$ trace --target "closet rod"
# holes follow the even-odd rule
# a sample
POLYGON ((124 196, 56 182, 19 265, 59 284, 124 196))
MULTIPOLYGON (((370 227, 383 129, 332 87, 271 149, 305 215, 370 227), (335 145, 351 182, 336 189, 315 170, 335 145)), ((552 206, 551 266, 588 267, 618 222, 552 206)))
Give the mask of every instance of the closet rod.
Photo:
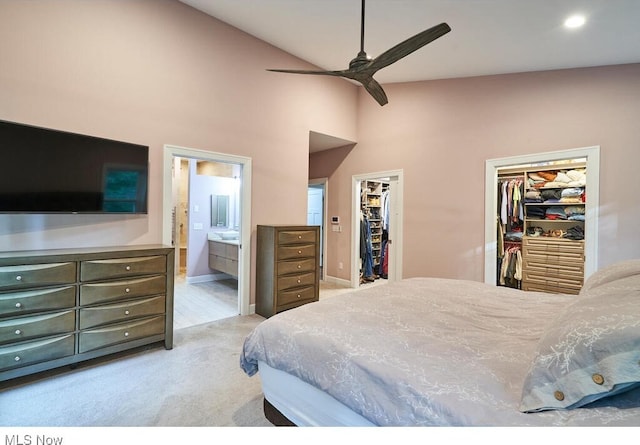
POLYGON ((498 176, 498 181, 503 180, 516 179, 520 179, 524 180, 524 175, 509 175, 505 176, 498 176))

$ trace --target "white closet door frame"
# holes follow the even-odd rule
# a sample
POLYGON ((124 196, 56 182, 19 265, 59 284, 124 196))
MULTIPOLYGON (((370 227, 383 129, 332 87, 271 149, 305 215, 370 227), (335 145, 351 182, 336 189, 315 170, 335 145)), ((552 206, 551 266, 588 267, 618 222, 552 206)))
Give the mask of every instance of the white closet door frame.
POLYGON ((497 204, 497 192, 498 170, 502 168, 543 162, 577 158, 586 158, 587 184, 586 182, 587 196, 585 207, 585 262, 584 275, 585 279, 597 270, 598 260, 598 229, 600 145, 588 147, 504 158, 487 160, 485 168, 485 271, 484 283, 495 284, 497 251, 497 224, 496 220, 497 204))
POLYGON ((389 181, 389 231, 388 236, 391 243, 389 247, 388 282, 402 280, 403 270, 403 265, 402 261, 403 253, 403 170, 401 169, 352 176, 352 227, 351 231, 352 239, 351 264, 351 288, 359 288, 359 277, 360 227, 360 182, 367 180, 379 180, 383 178, 389 181))

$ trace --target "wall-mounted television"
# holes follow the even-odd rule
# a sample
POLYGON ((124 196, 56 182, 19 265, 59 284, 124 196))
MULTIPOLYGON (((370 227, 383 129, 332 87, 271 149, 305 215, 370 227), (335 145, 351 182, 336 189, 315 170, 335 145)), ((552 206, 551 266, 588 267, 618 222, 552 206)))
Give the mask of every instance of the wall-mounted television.
POLYGON ((0 204, 0 213, 147 213, 148 189, 148 146, 73 133, 0 120, 0 204))

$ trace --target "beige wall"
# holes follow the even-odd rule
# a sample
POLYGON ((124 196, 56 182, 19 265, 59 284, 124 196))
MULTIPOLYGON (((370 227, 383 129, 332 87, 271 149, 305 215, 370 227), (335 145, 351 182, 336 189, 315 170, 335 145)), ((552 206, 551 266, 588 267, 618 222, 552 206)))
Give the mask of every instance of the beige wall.
MULTIPOLYGON (((310 177, 329 177, 328 207, 330 215, 341 215, 344 227, 351 227, 351 175, 398 169, 404 170, 404 276, 434 276, 483 280, 484 250, 484 184, 485 160, 598 145, 601 149, 598 263, 600 267, 618 260, 640 257, 640 235, 637 228, 640 220, 640 176, 636 171, 640 161, 640 64, 385 85, 390 104, 381 107, 363 93, 359 101, 357 146, 311 155, 310 177)), ((340 233, 328 231, 326 264, 328 275, 348 279, 351 239, 349 231, 340 233), (339 261, 346 265, 342 271, 336 269, 339 261)))
MULTIPOLYGON (((162 180, 163 146, 167 144, 250 157, 253 165, 252 225, 280 223, 305 224, 308 173, 308 142, 310 130, 356 140, 357 87, 341 79, 285 75, 268 72, 264 69, 275 67, 310 68, 307 64, 271 46, 174 0, 103 0, 89 1, 52 0, 35 2, 7 1, 0 2, 0 119, 150 145, 150 199, 148 216, 34 215, 0 215, 0 251, 87 246, 155 243, 162 242, 162 180)), ((3 147, 3 162, 11 162, 11 154, 3 147)))

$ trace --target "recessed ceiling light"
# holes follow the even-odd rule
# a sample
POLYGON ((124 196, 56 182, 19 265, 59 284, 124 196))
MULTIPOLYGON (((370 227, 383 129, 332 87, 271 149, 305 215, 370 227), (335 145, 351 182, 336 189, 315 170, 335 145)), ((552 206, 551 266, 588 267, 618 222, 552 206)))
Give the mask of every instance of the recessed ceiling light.
POLYGON ((585 17, 581 15, 573 15, 565 20, 564 25, 568 28, 578 28, 584 25, 586 21, 585 17))

